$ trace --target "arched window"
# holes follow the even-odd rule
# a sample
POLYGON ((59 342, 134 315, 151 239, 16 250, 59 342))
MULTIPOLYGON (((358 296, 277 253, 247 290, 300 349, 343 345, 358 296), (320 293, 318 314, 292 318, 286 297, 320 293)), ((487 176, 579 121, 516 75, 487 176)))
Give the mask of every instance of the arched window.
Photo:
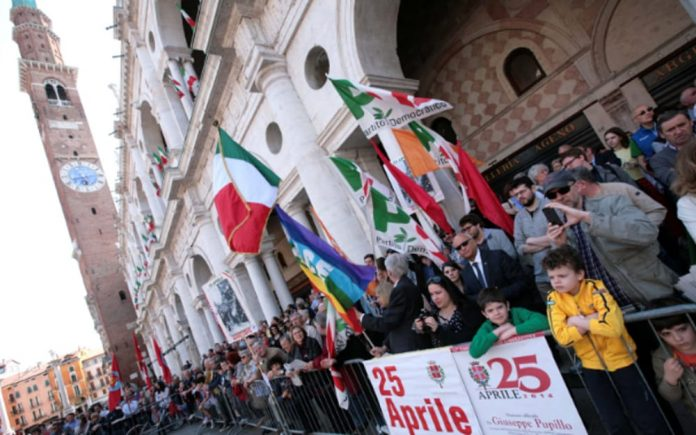
POLYGON ((541 80, 546 77, 545 73, 531 50, 524 48, 519 48, 512 51, 505 60, 504 67, 504 71, 507 78, 515 91, 520 96, 541 80))
POLYGON ((57 96, 56 91, 53 85, 47 83, 45 86, 45 89, 48 100, 57 100, 57 96))
POLYGON ((52 79, 46 81, 44 86, 49 104, 57 106, 70 106, 71 104, 64 87, 61 83, 52 79))

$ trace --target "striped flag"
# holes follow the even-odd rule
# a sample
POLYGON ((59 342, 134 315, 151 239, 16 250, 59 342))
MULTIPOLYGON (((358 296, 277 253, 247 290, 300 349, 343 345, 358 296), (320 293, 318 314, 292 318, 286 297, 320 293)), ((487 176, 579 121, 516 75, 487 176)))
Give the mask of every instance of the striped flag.
POLYGON ((323 294, 331 303, 338 313, 357 334, 362 333, 362 328, 353 307, 363 296, 369 283, 373 279, 375 272, 374 268, 352 263, 344 258, 326 242, 293 219, 277 205, 275 209, 279 219, 288 237, 288 241, 293 248, 298 264, 310 281, 313 287, 323 294))
POLYGON ((213 160, 213 178, 214 200, 223 234, 231 250, 240 253, 258 254, 264 229, 277 198, 280 179, 274 172, 232 139, 223 129, 219 127, 219 137, 218 148, 213 160))
MULTIPOLYGON (((337 353, 336 346, 338 334, 345 334, 345 325, 336 318, 336 311, 330 303, 327 307, 326 337, 325 341, 328 358, 335 359, 337 353)), ((330 370, 335 389, 336 398, 339 406, 347 411, 349 407, 349 399, 346 387, 342 375, 337 369, 332 366, 330 370)))
POLYGON ((180 6, 179 5, 179 9, 183 19, 190 27, 193 31, 195 31, 196 25, 196 23, 194 19, 180 6))

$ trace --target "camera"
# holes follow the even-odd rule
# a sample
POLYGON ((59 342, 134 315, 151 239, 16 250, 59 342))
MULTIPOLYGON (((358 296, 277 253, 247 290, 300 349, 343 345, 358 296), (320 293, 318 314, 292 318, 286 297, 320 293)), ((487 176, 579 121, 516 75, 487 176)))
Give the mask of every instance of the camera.
POLYGON ((428 317, 432 317, 436 319, 437 319, 437 314, 425 308, 421 308, 421 309, 417 318, 419 320, 423 321, 423 331, 426 332, 432 332, 431 327, 426 324, 425 323, 425 318, 428 317))

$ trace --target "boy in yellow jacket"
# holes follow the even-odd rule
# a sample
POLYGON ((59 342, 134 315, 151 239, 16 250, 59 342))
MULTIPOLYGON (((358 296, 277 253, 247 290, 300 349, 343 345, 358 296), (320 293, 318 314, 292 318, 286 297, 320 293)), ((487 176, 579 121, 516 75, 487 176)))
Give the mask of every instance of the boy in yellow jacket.
POLYGON ((542 264, 548 275, 553 289, 547 297, 547 314, 551 330, 557 342, 564 347, 572 346, 582 364, 582 376, 602 419, 612 434, 633 434, 629 418, 641 434, 664 434, 670 432, 650 391, 643 381, 636 365, 635 343, 626 331, 621 310, 601 281, 585 279, 584 266, 578 253, 568 245, 548 252, 542 264), (628 415, 623 412, 622 400, 628 415))

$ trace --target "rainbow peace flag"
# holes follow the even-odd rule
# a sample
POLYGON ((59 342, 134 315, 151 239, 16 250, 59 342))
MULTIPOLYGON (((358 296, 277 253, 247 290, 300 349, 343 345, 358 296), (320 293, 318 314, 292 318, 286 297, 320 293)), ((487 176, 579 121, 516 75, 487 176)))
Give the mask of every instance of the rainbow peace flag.
POLYGON ((362 330, 353 309, 353 305, 361 299, 375 274, 374 268, 367 266, 353 264, 341 256, 333 247, 290 217, 276 204, 275 210, 293 248, 300 267, 315 288, 325 296, 332 304, 340 316, 358 333, 362 330))

